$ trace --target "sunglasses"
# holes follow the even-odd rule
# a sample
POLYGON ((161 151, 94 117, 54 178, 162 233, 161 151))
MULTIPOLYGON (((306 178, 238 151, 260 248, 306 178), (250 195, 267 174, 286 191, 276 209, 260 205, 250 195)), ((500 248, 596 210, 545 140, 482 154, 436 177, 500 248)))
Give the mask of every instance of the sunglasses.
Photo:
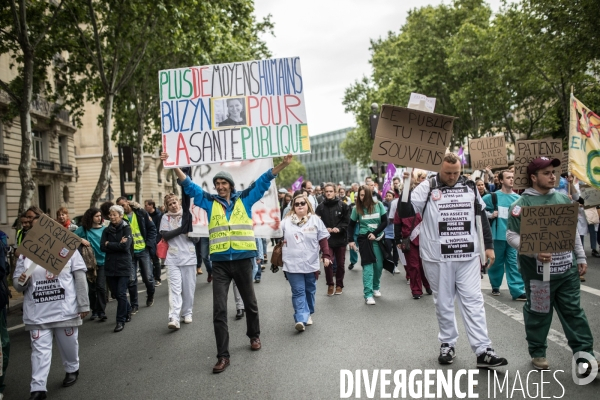
POLYGON ((294 203, 294 206, 297 207, 302 206, 306 206, 307 203, 305 202, 297 202, 299 203, 294 203))

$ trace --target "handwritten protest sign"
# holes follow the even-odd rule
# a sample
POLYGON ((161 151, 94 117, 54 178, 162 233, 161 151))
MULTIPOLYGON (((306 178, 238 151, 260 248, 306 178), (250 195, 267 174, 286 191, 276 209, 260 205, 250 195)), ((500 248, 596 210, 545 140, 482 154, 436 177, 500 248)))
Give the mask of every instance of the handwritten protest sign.
POLYGON ((572 174, 581 181, 600 189, 600 116, 590 109, 571 94, 570 101, 570 129, 568 146, 569 148, 569 158, 572 174))
POLYGON ((593 187, 585 186, 580 186, 580 197, 584 199, 586 209, 588 207, 600 205, 600 190, 593 187))
POLYGON ((546 253, 556 253, 574 250, 578 217, 578 204, 557 204, 550 205, 523 207, 521 213, 520 241, 519 252, 523 254, 546 253))
POLYGON ((563 155, 561 159, 561 174, 564 174, 569 172, 568 167, 569 169, 569 151, 567 150, 568 151, 563 151, 563 155))
MULTIPOLYGON (((516 141, 515 150, 515 162, 514 185, 514 189, 524 189, 530 186, 529 178, 527 174, 527 167, 532 160, 538 157, 544 156, 550 158, 558 158, 559 160, 563 157, 562 143, 560 139, 544 139, 542 140, 522 140, 516 141)), ((559 182, 558 177, 556 181, 558 187, 559 182)), ((561 172, 559 168, 557 172, 561 172)))
POLYGON ((400 107, 388 105, 382 105, 381 112, 371 155, 371 159, 404 166, 420 168, 427 170, 439 172, 446 150, 450 144, 453 131, 453 117, 400 107))
POLYGON ((305 89, 298 57, 294 57, 174 69, 159 71, 160 109, 163 150, 169 154, 169 159, 164 162, 165 167, 177 167, 283 156, 290 153, 295 154, 310 153, 310 148, 304 98, 305 89))
POLYGON ((408 108, 413 109, 430 112, 433 113, 435 110, 436 98, 428 97, 424 95, 412 92, 409 101, 408 108))
POLYGON ((19 253, 24 255, 35 263, 52 273, 58 275, 81 243, 81 239, 57 222, 45 215, 42 215, 29 231, 21 244, 17 249, 19 253))
MULTIPOLYGON (((262 174, 273 167, 273 159, 261 159, 244 161, 236 163, 227 163, 225 167, 219 164, 197 166, 192 168, 192 180, 206 191, 215 194, 213 181, 213 177, 219 172, 225 170, 232 175, 236 190, 241 191, 248 187, 262 174)), ((254 224, 254 232, 256 237, 283 237, 280 227, 280 211, 275 180, 273 180, 270 187, 261 200, 254 204, 252 208, 252 217, 254 224)), ((193 231, 190 235, 195 236, 208 237, 208 220, 206 211, 192 204, 191 209, 193 217, 193 231)))
POLYGON ((498 168, 508 167, 507 154, 507 149, 504 136, 497 136, 493 137, 485 137, 483 138, 470 140, 469 145, 469 152, 472 170, 481 170, 489 166, 493 169, 498 168))

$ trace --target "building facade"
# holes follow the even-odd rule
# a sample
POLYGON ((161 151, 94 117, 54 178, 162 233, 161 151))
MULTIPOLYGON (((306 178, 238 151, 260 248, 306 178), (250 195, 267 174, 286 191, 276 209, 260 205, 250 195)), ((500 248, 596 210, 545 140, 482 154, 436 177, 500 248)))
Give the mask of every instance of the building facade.
POLYGON ((310 180, 314 186, 319 185, 324 182, 335 182, 333 183, 349 186, 354 182, 359 183, 364 182, 365 176, 370 175, 369 171, 349 162, 342 153, 340 146, 345 139, 347 135, 353 128, 342 129, 318 135, 311 136, 311 153, 296 156, 305 166, 307 170, 305 180, 310 180))

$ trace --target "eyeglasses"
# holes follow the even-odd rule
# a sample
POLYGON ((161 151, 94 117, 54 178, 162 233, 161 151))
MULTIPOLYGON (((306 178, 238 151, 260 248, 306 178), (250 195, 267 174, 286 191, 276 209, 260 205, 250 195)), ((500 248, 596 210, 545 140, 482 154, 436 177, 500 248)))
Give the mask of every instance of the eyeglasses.
POLYGON ((294 203, 294 205, 295 207, 306 206, 307 203, 305 202, 297 202, 299 203, 294 203))

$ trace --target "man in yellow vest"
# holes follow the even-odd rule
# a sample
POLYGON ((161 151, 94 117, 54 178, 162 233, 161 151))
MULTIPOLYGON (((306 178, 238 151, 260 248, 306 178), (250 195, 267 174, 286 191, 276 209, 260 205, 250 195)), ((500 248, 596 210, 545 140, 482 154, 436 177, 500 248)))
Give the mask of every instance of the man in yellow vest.
MULTIPOLYGON (((286 167, 291 163, 292 155, 287 155, 280 164, 264 173, 251 185, 243 191, 236 191, 232 175, 224 170, 212 177, 217 195, 210 194, 196 184, 179 168, 174 169, 186 194, 194 199, 194 204, 207 212, 209 223, 209 251, 213 269, 213 321, 218 353, 217 354, 218 362, 213 368, 213 373, 222 373, 229 365, 229 336, 227 322, 227 297, 231 281, 233 278, 243 300, 246 315, 247 331, 252 351, 261 349, 258 307, 254 291, 251 260, 257 256, 251 211, 252 206, 263 197, 270 187, 270 182, 286 167)), ((161 153, 161 160, 167 160, 168 153, 161 153)))

